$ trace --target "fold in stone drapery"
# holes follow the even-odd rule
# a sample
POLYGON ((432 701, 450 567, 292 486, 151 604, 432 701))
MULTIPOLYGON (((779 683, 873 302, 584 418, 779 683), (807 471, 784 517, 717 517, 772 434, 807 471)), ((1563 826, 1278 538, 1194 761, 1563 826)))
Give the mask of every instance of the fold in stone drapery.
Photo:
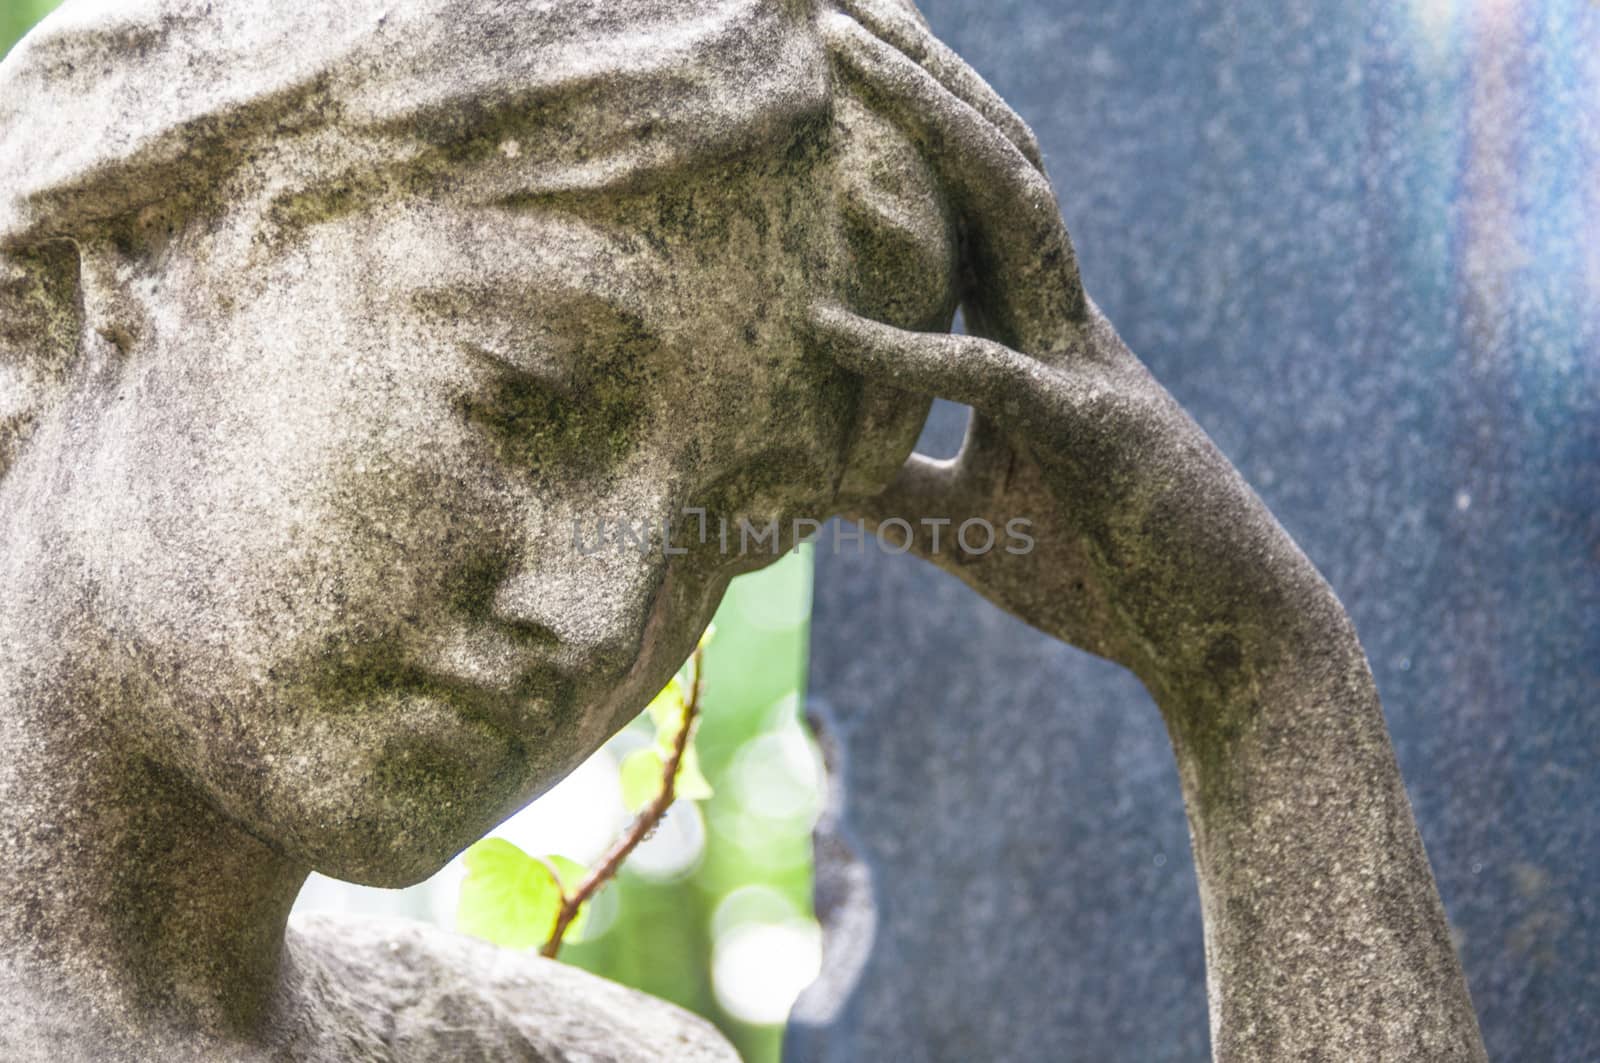
POLYGON ((296 133, 328 133, 327 148, 296 154, 293 181, 302 187, 399 166, 471 171, 472 193, 493 200, 644 182, 652 175, 783 148, 827 111, 828 67, 806 3, 753 0, 621 0, 605 3, 464 4, 445 0, 399 5, 368 0, 279 11, 269 7, 148 0, 104 12, 99 4, 67 4, 20 44, 0 69, 0 246, 44 238, 180 198, 203 203, 250 146, 268 146, 296 133), (59 103, 49 110, 26 105, 46 90, 59 103), (114 51, 103 48, 108 35, 120 38, 114 51))

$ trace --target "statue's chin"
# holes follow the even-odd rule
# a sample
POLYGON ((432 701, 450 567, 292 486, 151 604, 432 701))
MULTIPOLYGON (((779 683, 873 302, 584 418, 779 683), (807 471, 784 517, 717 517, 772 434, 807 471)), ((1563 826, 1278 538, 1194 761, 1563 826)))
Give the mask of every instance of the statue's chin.
POLYGON ((424 880, 514 812, 539 788, 529 776, 548 774, 532 768, 526 743, 483 721, 432 706, 418 706, 415 711, 390 712, 364 723, 343 719, 313 740, 284 742, 304 752, 275 752, 266 762, 267 770, 254 776, 249 792, 241 792, 237 774, 221 797, 231 810, 251 810, 237 819, 297 863, 334 878, 374 887, 401 888, 424 880))
POLYGON ((436 809, 422 808, 407 795, 401 800, 386 804, 382 812, 362 816, 343 829, 320 831, 294 854, 312 870, 329 877, 365 886, 395 889, 415 885, 437 873, 456 855, 489 832, 503 817, 498 806, 486 815, 481 808, 463 809, 462 815, 447 815, 436 809))

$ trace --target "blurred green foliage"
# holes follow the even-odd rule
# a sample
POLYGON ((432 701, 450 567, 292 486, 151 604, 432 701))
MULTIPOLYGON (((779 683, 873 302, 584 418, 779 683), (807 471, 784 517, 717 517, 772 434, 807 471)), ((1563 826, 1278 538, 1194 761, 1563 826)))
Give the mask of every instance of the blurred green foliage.
POLYGON ((705 652, 705 706, 696 745, 713 796, 680 810, 703 817, 705 843, 694 866, 680 878, 654 879, 625 865, 615 886, 616 919, 603 932, 563 948, 562 959, 677 1003, 711 1019, 733 1040, 748 1063, 778 1060, 782 1023, 751 1023, 728 1007, 729 998, 760 999, 763 993, 783 997, 783 982, 806 973, 782 970, 795 959, 775 950, 755 968, 715 960, 743 931, 764 927, 789 929, 810 922, 812 869, 811 828, 820 809, 821 764, 799 717, 808 645, 811 568, 810 546, 771 567, 735 581, 715 618, 717 634, 705 652))
MULTIPOLYGON (((563 949, 563 960, 675 1002, 708 1017, 727 1033, 749 1063, 776 1063, 783 1028, 769 1009, 745 1007, 743 1017, 727 1006, 729 998, 783 1000, 806 975, 807 949, 773 949, 772 941, 802 942, 810 925, 811 825, 818 811, 820 770, 799 717, 807 650, 811 563, 808 547, 765 570, 735 582, 716 617, 718 636, 706 653, 705 709, 696 747, 713 795, 695 809, 704 831, 698 854, 689 870, 667 877, 653 877, 629 867, 605 893, 606 927, 563 949), (749 934, 764 928, 784 931, 786 939, 749 934), (731 962, 719 963, 719 948, 731 962)), ((56 0, 0 0, 0 52, 6 52, 33 24, 56 6, 56 0)), ((625 757, 626 735, 616 758, 625 757)))
POLYGON ((59 0, 0 0, 0 53, 7 52, 16 41, 41 18, 57 6, 59 0))

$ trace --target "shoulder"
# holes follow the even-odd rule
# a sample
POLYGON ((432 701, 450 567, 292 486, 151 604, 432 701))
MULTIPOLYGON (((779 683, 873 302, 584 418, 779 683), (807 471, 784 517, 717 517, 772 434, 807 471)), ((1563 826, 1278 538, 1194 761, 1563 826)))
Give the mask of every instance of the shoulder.
MULTIPOLYGON (((293 920, 289 940, 291 957, 308 981, 302 986, 315 1010, 344 1017, 382 1058, 506 1061, 624 1063, 664 1060, 686 1063, 738 1063, 737 1053, 708 1022, 666 1002, 537 954, 515 952, 409 920, 310 916, 293 920)), ((354 1029, 322 1031, 347 1044, 354 1029)))

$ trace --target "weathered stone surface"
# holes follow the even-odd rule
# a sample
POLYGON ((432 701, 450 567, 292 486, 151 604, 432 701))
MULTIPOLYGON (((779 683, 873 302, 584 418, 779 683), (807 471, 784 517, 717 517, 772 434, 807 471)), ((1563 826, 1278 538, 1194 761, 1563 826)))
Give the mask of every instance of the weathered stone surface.
POLYGON ((0 65, 0 917, 0 1029, 80 1030, 71 1046, 119 1037, 157 1056, 176 1043, 216 1058, 291 1051, 307 1031, 364 1014, 322 1015, 327 996, 284 1001, 283 921, 308 870, 381 886, 416 882, 556 780, 635 714, 683 660, 732 576, 768 562, 793 542, 792 517, 825 515, 843 483, 876 490, 910 450, 926 400, 904 400, 836 365, 808 338, 812 303, 843 299, 906 326, 940 327, 952 301, 945 215, 900 137, 835 101, 825 44, 803 4, 689 0, 549 4, 145 2, 114 5, 67 2, 0 65), (763 549, 723 551, 715 537, 665 546, 663 523, 689 509, 783 528, 763 549), (860 197, 906 187, 891 232, 860 197), (605 520, 614 526, 606 549, 579 551, 573 540, 605 520), (620 522, 646 527, 644 551, 619 542, 620 522), (874 159, 895 151, 902 162, 873 181, 874 159))
MULTIPOLYGON (((1600 666, 1600 506, 1600 321, 1593 258, 1598 217, 1594 189, 1597 11, 1535 4, 1085 3, 925 1, 932 28, 977 66, 1037 131, 1094 296, 1161 380, 1210 431, 1329 578, 1361 630, 1493 1060, 1589 1060, 1600 1041, 1600 923, 1595 918, 1600 735, 1593 707, 1600 666)), ((857 897, 818 993, 798 1008, 787 1059, 864 1060, 918 1041, 953 1059, 1201 1060, 1208 1048, 1201 914, 1177 776, 1162 719, 1133 678, 973 601, 956 578, 867 548, 865 559, 819 552, 811 687, 841 746, 848 840, 863 860, 818 897, 857 897)), ((948 408, 929 429, 934 452, 954 454, 962 427, 948 408)))
POLYGON ((686 1063, 736 1063, 738 1056, 709 1023, 678 1008, 573 967, 530 954, 517 954, 407 920, 337 920, 314 917, 291 923, 290 952, 328 967, 333 975, 324 984, 330 1011, 349 1009, 364 1012, 366 1021, 329 1024, 336 1031, 381 1028, 384 1035, 357 1053, 335 1046, 307 1046, 306 1057, 343 1060, 358 1056, 407 1060, 517 1059, 619 1063, 671 1060, 686 1063))
MULTIPOLYGON (((1032 133, 901 0, 774 0, 288 5, 152 0, 113 8, 84 1, 65 6, 0 66, 0 373, 0 894, 0 1031, 24 1058, 111 1046, 134 1057, 317 1058, 335 1043, 359 1058, 445 1043, 458 1020, 484 1055, 637 1057, 651 1032, 675 1038, 690 1024, 598 1021, 628 1000, 537 967, 465 974, 484 949, 424 933, 318 926, 286 938, 287 910, 310 869, 379 886, 414 882, 551 784, 632 717, 684 657, 732 576, 771 561, 813 519, 844 510, 884 528, 897 520, 1031 519, 1037 549, 973 550, 960 536, 916 549, 1034 627, 1128 667, 1156 697, 1172 738, 1196 843, 1215 1049, 1226 1060, 1327 1055, 1481 1060, 1475 1022, 1360 645, 1334 593, 1230 463, 1118 337, 1087 295, 1032 133), (904 461, 931 395, 973 403, 984 415, 958 462, 904 461), (693 513, 775 529, 765 549, 685 529, 693 513), (605 519, 646 527, 641 544, 580 548, 576 533, 605 519), (524 1023, 505 1002, 536 982, 547 996, 524 1023), (946 335, 958 302, 983 340, 946 335)), ((931 1029, 919 1040, 951 1052, 961 1043, 931 1029)))
MULTIPOLYGON (((285 963, 295 990, 289 1006, 315 1019, 309 1023, 284 1016, 284 1026, 296 1022, 296 1034, 268 1053, 238 1044, 239 1058, 304 1060, 313 1063, 365 1061, 524 1060, 533 1063, 648 1063, 667 1059, 687 1063, 737 1063, 738 1055, 708 1022, 665 1002, 536 954, 513 952, 409 920, 306 917, 290 924, 285 963)), ((153 1059, 207 1063, 219 1057, 219 1050, 179 1033, 169 1038, 147 1028, 136 1033, 96 1028, 96 1016, 86 1015, 88 1029, 55 1028, 50 1020, 61 1013, 44 1010, 27 1023, 10 1023, 0 1031, 0 1046, 8 1060, 80 1058, 113 1063, 153 1059)))

